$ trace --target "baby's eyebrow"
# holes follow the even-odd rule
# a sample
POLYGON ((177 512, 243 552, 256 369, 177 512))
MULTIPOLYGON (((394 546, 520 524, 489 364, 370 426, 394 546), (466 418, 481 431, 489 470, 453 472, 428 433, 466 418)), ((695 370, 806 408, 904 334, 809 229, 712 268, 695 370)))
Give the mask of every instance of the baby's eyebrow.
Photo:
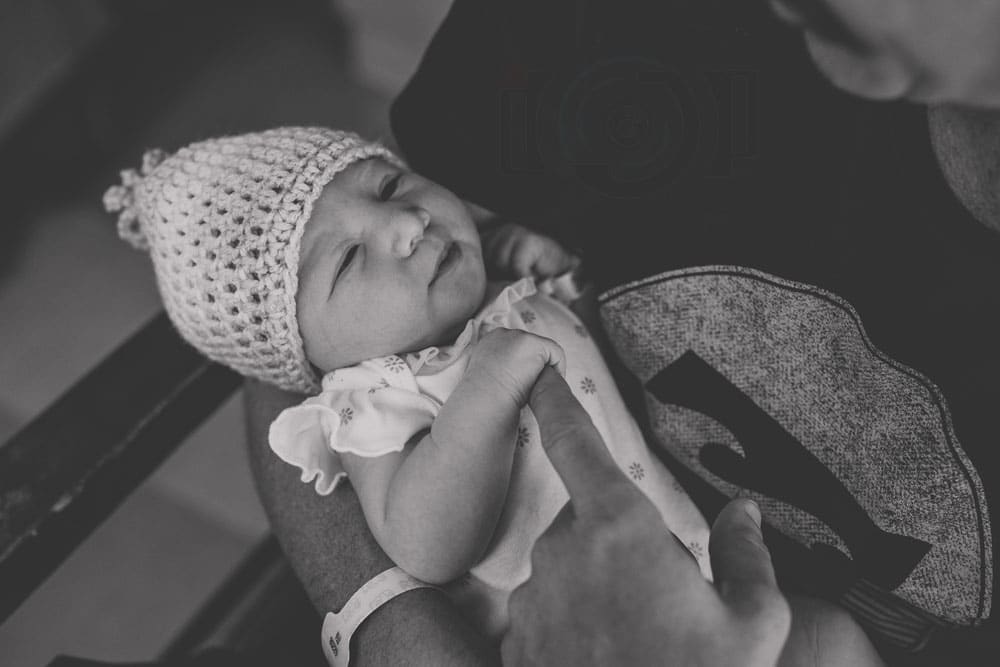
POLYGON ((366 160, 362 175, 362 180, 366 180, 373 177, 377 176, 379 171, 385 170, 385 163, 377 157, 373 157, 366 160))

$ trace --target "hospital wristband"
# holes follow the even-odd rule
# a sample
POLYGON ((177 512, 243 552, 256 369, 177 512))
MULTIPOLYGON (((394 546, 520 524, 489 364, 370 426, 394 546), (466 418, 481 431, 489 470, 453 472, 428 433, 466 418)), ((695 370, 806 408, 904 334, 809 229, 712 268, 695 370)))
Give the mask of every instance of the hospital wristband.
POLYGON ((350 658, 349 651, 350 641, 353 634, 365 619, 380 607, 399 595, 418 588, 438 588, 411 576, 398 567, 393 567, 374 577, 357 590, 343 607, 339 613, 328 612, 325 617, 321 633, 324 654, 331 667, 348 667, 350 658))

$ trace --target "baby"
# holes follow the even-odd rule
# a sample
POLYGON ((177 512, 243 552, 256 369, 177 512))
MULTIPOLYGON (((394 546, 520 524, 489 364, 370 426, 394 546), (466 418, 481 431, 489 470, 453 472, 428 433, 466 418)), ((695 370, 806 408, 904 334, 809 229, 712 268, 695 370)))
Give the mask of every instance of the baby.
POLYGON ((574 269, 577 259, 553 240, 512 224, 492 230, 485 260, 480 233, 493 220, 486 213, 410 170, 387 149, 349 133, 317 128, 283 128, 193 144, 168 157, 160 152, 147 152, 141 172, 123 172, 123 185, 110 189, 104 198, 109 210, 118 211, 120 235, 151 253, 165 307, 178 331, 203 354, 244 374, 312 397, 282 413, 270 427, 270 447, 325 495, 345 476, 352 482, 373 535, 398 566, 419 580, 442 585, 495 637, 505 630, 507 595, 529 576, 531 547, 569 498, 541 448, 537 424, 526 404, 530 388, 546 365, 561 372, 600 432, 617 462, 656 505, 669 529, 687 545, 708 577, 707 524, 670 474, 648 450, 585 326, 552 293, 553 278, 574 269), (509 285, 487 282, 487 262, 495 273, 521 278, 509 285))

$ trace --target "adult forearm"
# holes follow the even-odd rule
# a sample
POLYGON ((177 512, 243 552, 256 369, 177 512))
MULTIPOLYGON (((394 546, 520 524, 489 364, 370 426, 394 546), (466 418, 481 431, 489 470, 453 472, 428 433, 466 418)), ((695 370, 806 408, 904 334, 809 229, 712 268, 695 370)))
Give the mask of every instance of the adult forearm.
MULTIPOLYGON (((267 432, 270 422, 282 409, 298 402, 301 398, 249 380, 245 386, 245 404, 247 416, 248 455, 262 502, 288 559, 319 613, 339 610, 355 591, 368 580, 393 564, 378 546, 368 529, 356 497, 349 485, 341 485, 331 496, 318 496, 311 486, 300 481, 296 470, 280 461, 270 450, 267 443, 267 432)), ((442 593, 427 588, 400 595, 372 614, 355 635, 352 664, 484 665, 496 663, 496 652, 457 612, 442 593), (420 646, 419 654, 414 652, 414 646, 420 646)))

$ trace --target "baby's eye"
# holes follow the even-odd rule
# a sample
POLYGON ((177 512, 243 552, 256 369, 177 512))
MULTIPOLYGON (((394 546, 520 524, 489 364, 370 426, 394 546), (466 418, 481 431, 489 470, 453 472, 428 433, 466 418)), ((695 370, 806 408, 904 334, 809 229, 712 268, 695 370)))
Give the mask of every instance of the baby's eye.
POLYGON ((349 248, 345 253, 343 259, 335 277, 335 281, 343 274, 353 260, 359 246, 355 245, 349 248))
POLYGON ((379 199, 382 201, 386 201, 390 199, 395 192, 402 177, 402 173, 397 173, 396 175, 384 182, 379 192, 379 199))

